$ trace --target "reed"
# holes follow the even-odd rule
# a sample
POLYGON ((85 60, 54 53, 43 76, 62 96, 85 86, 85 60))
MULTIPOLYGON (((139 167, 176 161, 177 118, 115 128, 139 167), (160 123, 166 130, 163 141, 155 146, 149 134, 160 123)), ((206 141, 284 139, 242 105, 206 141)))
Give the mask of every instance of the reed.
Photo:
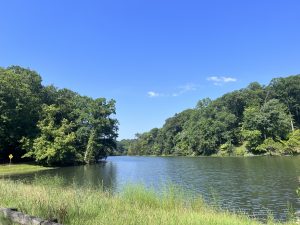
MULTIPOLYGON (((157 224, 164 225, 175 224, 173 225, 184 224, 227 225, 256 225, 261 223, 244 215, 233 214, 227 211, 223 211, 209 206, 205 204, 201 197, 197 198, 190 198, 184 195, 184 193, 171 185, 165 187, 161 194, 157 194, 153 189, 147 189, 141 185, 129 185, 123 189, 120 193, 114 194, 109 191, 104 191, 100 186, 99 189, 86 187, 80 188, 75 186, 69 187, 62 187, 57 177, 53 185, 50 178, 47 183, 44 179, 42 182, 37 181, 31 184, 23 183, 19 181, 1 180, 0 185, 0 201, 1 207, 13 207, 25 213, 47 219, 57 218, 61 224, 88 225, 109 224, 113 225, 128 224, 141 224, 150 225, 157 224)), ((294 224, 292 221, 285 224, 294 224)))

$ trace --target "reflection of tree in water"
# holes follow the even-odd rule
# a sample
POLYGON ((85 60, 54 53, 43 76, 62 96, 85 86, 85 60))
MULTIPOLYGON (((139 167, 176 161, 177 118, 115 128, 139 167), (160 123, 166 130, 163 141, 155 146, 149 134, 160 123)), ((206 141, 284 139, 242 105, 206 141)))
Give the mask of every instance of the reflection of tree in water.
POLYGON ((114 191, 116 188, 116 166, 109 162, 107 163, 102 163, 94 165, 89 165, 73 167, 68 167, 50 170, 44 171, 39 171, 35 173, 11 176, 6 178, 14 180, 22 180, 28 182, 33 182, 42 184, 46 182, 56 184, 67 186, 85 187, 94 188, 100 188, 106 190, 110 190, 114 191))
POLYGON ((83 181, 82 185, 87 185, 91 187, 99 188, 103 188, 105 190, 111 189, 113 190, 115 189, 116 179, 116 167, 111 163, 99 163, 101 164, 93 165, 86 165, 82 167, 83 172, 83 176, 77 178, 76 180, 80 180, 83 181))
POLYGON ((120 190, 123 184, 132 181, 136 183, 143 181, 147 187, 155 187, 159 192, 163 184, 170 182, 181 187, 192 194, 202 194, 205 200, 211 203, 219 203, 223 208, 235 211, 241 210, 249 215, 254 215, 261 219, 266 218, 269 211, 274 212, 275 219, 285 219, 287 212, 287 202, 289 201, 297 211, 299 208, 299 203, 295 191, 299 184, 298 178, 300 170, 299 157, 260 157, 238 158, 195 158, 173 157, 159 158, 147 157, 122 157, 120 158, 115 158, 105 164, 90 165, 84 166, 62 168, 25 175, 14 176, 13 180, 19 179, 28 181, 43 177, 54 183, 62 179, 64 185, 69 185, 77 187, 82 187, 87 186, 97 188, 112 189, 112 191, 120 190))
POLYGON ((78 167, 73 167, 61 169, 57 171, 65 180, 65 183, 69 185, 74 185, 80 187, 98 188, 106 190, 111 189, 113 189, 116 182, 116 168, 110 163, 100 163, 100 164, 80 166, 78 167))

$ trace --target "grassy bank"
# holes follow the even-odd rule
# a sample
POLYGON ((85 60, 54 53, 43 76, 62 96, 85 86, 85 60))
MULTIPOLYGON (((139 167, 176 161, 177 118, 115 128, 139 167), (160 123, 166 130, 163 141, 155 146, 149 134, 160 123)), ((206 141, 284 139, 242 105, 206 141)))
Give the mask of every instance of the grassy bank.
POLYGON ((39 166, 31 164, 14 164, 8 165, 10 164, 1 165, 0 163, 0 176, 12 175, 17 174, 27 173, 34 172, 42 170, 52 169, 53 168, 39 166))
POLYGON ((173 187, 166 189, 162 195, 158 196, 154 191, 148 190, 140 186, 133 186, 125 188, 120 194, 116 195, 98 190, 88 188, 80 189, 75 187, 63 188, 58 185, 52 185, 35 183, 31 185, 5 180, 1 180, 0 185, 0 199, 1 207, 17 207, 20 211, 47 219, 52 218, 58 218, 61 223, 68 224, 88 225, 107 224, 115 225, 126 224, 147 224, 151 225, 156 224, 199 224, 212 225, 223 224, 234 225, 243 224, 256 225, 261 223, 242 215, 235 215, 231 213, 217 210, 207 206, 200 198, 188 201, 186 201, 184 195, 173 187))

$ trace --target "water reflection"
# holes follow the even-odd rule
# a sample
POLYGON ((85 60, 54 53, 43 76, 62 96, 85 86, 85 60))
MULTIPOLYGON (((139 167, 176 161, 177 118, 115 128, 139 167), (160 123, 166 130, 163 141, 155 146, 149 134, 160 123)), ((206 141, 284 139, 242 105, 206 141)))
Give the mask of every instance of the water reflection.
POLYGON ((201 194, 209 202, 216 202, 224 208, 234 211, 241 211, 245 212, 251 216, 262 218, 266 217, 268 213, 272 212, 277 219, 285 220, 287 213, 287 206, 288 202, 292 204, 295 209, 300 209, 300 203, 295 191, 299 185, 300 165, 300 157, 265 157, 243 158, 199 158, 177 157, 109 157, 107 164, 63 168, 24 175, 9 177, 12 179, 24 179, 30 182, 35 179, 43 177, 50 177, 57 176, 62 177, 64 185, 92 186, 96 188, 102 187, 116 191, 121 190, 124 185, 128 183, 142 183, 149 187, 153 187, 160 192, 162 185, 169 183, 173 183, 194 194, 201 194))
MULTIPOLYGON (((111 162, 107 163, 103 163, 95 165, 89 165, 73 167, 68 167, 42 171, 26 174, 17 175, 13 175, 5 178, 16 180, 20 180, 28 182, 41 182, 45 180, 51 181, 53 177, 59 178, 60 185, 70 186, 69 185, 80 187, 85 187, 102 188, 108 190, 115 190, 116 178, 116 174, 117 174, 115 165, 111 162)), ((55 182, 55 179, 52 180, 55 182)))

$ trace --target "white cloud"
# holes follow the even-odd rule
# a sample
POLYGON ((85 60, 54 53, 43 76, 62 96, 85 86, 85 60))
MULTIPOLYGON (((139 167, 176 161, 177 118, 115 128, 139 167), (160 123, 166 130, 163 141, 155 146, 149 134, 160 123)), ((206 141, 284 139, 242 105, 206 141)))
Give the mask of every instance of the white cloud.
POLYGON ((225 83, 230 82, 235 82, 238 80, 236 78, 228 77, 222 77, 225 83))
POLYGON ((210 76, 212 77, 208 77, 207 80, 213 82, 214 85, 220 86, 226 83, 232 82, 236 82, 237 80, 237 79, 232 77, 216 76, 210 76))
POLYGON ((150 91, 146 94, 148 94, 148 97, 154 98, 152 97, 158 97, 162 95, 158 93, 153 91, 150 91))

